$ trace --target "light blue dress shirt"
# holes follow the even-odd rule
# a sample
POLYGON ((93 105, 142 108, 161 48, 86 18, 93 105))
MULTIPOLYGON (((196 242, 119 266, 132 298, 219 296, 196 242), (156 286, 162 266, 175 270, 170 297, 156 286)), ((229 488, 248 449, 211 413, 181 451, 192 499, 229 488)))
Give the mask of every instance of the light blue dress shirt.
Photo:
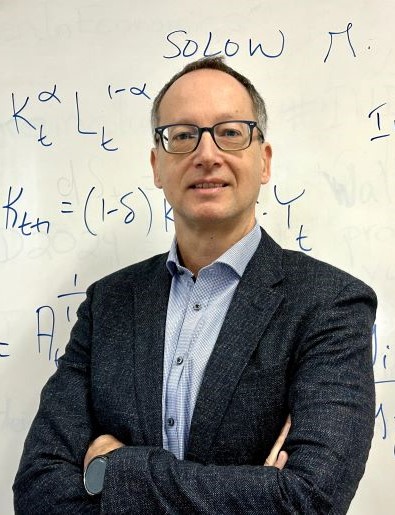
POLYGON ((257 248, 261 237, 260 225, 255 224, 254 228, 244 237, 211 264, 201 269, 195 279, 188 269, 180 265, 177 254, 177 244, 174 238, 167 260, 167 268, 173 276, 167 311, 163 373, 162 416, 163 447, 173 453, 178 458, 182 460, 188 443, 191 420, 206 366, 218 336, 236 288, 247 265, 257 248))

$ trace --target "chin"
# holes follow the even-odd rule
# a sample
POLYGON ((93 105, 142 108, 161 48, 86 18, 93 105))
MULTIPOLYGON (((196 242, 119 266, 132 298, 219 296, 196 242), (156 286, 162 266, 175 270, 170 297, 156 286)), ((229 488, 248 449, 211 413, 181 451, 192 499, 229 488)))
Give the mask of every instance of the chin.
POLYGON ((223 226, 233 225, 237 225, 238 219, 228 214, 221 213, 205 212, 204 214, 200 214, 194 217, 193 221, 195 225, 203 225, 203 224, 207 227, 212 226, 225 225, 223 226))
POLYGON ((205 209, 204 211, 200 211, 193 214, 192 217, 196 222, 202 221, 211 222, 218 222, 225 221, 229 218, 230 218, 229 214, 226 213, 218 210, 219 209, 205 209))

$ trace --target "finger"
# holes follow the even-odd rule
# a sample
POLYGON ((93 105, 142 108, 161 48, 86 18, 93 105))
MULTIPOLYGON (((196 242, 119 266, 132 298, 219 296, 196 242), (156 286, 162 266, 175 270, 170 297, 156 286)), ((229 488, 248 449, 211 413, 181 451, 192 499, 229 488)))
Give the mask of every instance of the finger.
POLYGON ((285 466, 288 460, 288 453, 285 451, 280 451, 280 452, 276 461, 274 465, 274 467, 279 468, 277 469, 282 470, 285 466))
POLYGON ((285 441, 288 435, 291 425, 291 419, 289 415, 288 416, 279 436, 276 441, 274 446, 277 450, 277 454, 279 452, 285 441))
POLYGON ((279 438, 280 439, 282 438, 284 442, 289 432, 291 425, 291 418, 289 414, 284 425, 281 431, 279 438))
POLYGON ((281 450, 281 446, 279 447, 276 446, 276 445, 271 449, 270 453, 265 461, 264 465, 267 466, 274 466, 274 465, 276 461, 280 450, 281 450))
POLYGON ((280 433, 280 434, 271 450, 264 464, 266 466, 275 466, 276 461, 283 445, 289 432, 291 425, 291 419, 289 415, 286 421, 280 433))

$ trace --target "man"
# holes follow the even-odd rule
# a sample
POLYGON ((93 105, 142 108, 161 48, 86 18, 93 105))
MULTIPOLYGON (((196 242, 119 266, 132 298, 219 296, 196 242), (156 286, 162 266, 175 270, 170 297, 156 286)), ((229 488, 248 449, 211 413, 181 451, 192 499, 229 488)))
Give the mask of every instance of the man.
POLYGON ((371 288, 344 272, 297 252, 283 250, 255 223, 255 206, 261 184, 269 182, 272 150, 265 140, 266 116, 264 103, 250 82, 215 57, 192 63, 165 85, 153 105, 155 147, 150 154, 156 187, 162 188, 173 209, 176 237, 169 254, 159 255, 100 280, 88 289, 86 301, 81 305, 71 339, 55 373, 44 389, 39 410, 28 437, 14 487, 16 513, 204 513, 304 513, 345 513, 363 473, 372 438, 374 419, 374 388, 370 347, 376 300, 371 288), (282 454, 276 457, 286 435, 288 413, 293 423, 282 454), (267 455, 271 466, 262 466, 267 455), (83 461, 85 465, 85 488, 83 482, 83 461), (284 425, 278 444, 273 446, 284 425))

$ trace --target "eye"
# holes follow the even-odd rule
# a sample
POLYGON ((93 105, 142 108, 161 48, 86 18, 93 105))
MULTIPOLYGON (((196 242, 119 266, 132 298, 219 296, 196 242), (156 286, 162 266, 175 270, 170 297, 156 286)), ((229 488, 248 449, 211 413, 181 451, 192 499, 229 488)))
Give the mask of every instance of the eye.
POLYGON ((238 139, 243 137, 245 131, 243 126, 237 122, 227 122, 222 124, 217 125, 215 129, 216 135, 220 138, 225 138, 229 140, 232 139, 238 139))
POLYGON ((173 127, 173 130, 169 131, 169 135, 172 141, 175 142, 180 142, 192 139, 195 139, 197 136, 197 132, 195 128, 193 127, 188 127, 182 126, 184 127, 173 127))
POLYGON ((182 140, 186 140, 194 137, 194 134, 190 132, 180 132, 182 133, 175 134, 173 137, 174 140, 177 140, 181 141, 182 140))
POLYGON ((241 135, 240 131, 235 130, 237 129, 228 128, 223 130, 221 136, 229 138, 232 138, 237 137, 241 135))

